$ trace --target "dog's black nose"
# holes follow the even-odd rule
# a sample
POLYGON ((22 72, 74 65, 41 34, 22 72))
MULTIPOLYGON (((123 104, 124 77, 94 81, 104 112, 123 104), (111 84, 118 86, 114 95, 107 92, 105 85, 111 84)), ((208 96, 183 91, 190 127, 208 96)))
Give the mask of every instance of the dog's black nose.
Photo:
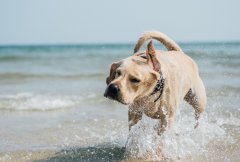
POLYGON ((116 84, 110 84, 106 90, 104 95, 105 97, 109 97, 115 99, 118 97, 120 89, 119 88, 116 84))

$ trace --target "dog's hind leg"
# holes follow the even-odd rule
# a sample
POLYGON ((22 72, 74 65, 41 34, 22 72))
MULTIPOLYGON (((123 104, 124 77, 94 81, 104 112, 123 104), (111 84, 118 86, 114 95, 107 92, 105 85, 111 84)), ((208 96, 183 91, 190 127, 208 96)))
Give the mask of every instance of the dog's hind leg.
POLYGON ((200 114, 205 110, 206 102, 206 94, 204 86, 202 81, 199 77, 198 84, 194 87, 190 88, 186 95, 185 94, 184 100, 188 102, 195 110, 195 117, 196 121, 195 128, 199 125, 198 120, 200 118, 200 114))

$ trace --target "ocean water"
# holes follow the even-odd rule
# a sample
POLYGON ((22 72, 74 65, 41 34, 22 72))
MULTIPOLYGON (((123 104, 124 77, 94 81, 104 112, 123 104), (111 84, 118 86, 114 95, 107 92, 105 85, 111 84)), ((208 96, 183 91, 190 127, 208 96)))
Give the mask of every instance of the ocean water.
POLYGON ((131 56, 133 49, 133 44, 72 45, 58 46, 0 46, 0 161, 111 161, 139 161, 138 157, 150 150, 151 154, 157 159, 156 147, 160 146, 166 161, 240 161, 240 43, 235 43, 186 43, 180 45, 186 54, 192 57, 197 63, 206 88, 208 100, 206 110, 203 114, 198 128, 194 130, 194 113, 192 108, 184 102, 178 108, 176 123, 173 128, 160 137, 156 135, 152 128, 156 125, 156 121, 145 116, 142 121, 138 123, 130 133, 128 132, 127 113, 127 107, 104 98, 103 94, 106 87, 105 80, 109 72, 109 68, 112 62, 131 56), (125 154, 127 149, 133 150, 134 156, 129 156, 125 154), (134 139, 136 144, 131 144, 134 139))

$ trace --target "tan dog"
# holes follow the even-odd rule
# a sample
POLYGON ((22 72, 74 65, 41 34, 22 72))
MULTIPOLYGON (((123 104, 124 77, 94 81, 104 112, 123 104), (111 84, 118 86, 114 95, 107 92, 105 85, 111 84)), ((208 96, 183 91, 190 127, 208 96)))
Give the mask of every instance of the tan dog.
MULTIPOLYGON (((150 31, 142 35, 139 39, 134 50, 134 55, 118 62, 113 63, 111 66, 110 74, 106 81, 108 86, 107 87, 104 96, 117 101, 123 104, 129 105, 129 129, 141 119, 143 113, 152 118, 161 120, 160 125, 157 133, 160 134, 170 126, 175 119, 176 108, 179 106, 181 99, 187 101, 195 110, 195 117, 197 121, 203 111, 204 111, 206 103, 206 94, 204 86, 199 74, 197 65, 190 57, 183 53, 180 47, 172 40, 164 34, 154 31, 150 31), (144 43, 151 39, 155 39, 164 44, 168 51, 164 52, 155 50, 152 41, 150 41, 145 52, 137 53, 144 43)), ((198 125, 198 121, 195 126, 196 127, 198 125)))

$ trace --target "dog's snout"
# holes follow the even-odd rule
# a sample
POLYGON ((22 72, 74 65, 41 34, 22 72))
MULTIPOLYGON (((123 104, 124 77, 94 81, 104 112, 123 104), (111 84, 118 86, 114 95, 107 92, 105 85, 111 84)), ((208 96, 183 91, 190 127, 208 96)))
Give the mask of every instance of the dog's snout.
POLYGON ((120 89, 119 88, 116 84, 110 84, 106 90, 104 96, 106 97, 110 97, 114 99, 116 99, 118 97, 120 89))

